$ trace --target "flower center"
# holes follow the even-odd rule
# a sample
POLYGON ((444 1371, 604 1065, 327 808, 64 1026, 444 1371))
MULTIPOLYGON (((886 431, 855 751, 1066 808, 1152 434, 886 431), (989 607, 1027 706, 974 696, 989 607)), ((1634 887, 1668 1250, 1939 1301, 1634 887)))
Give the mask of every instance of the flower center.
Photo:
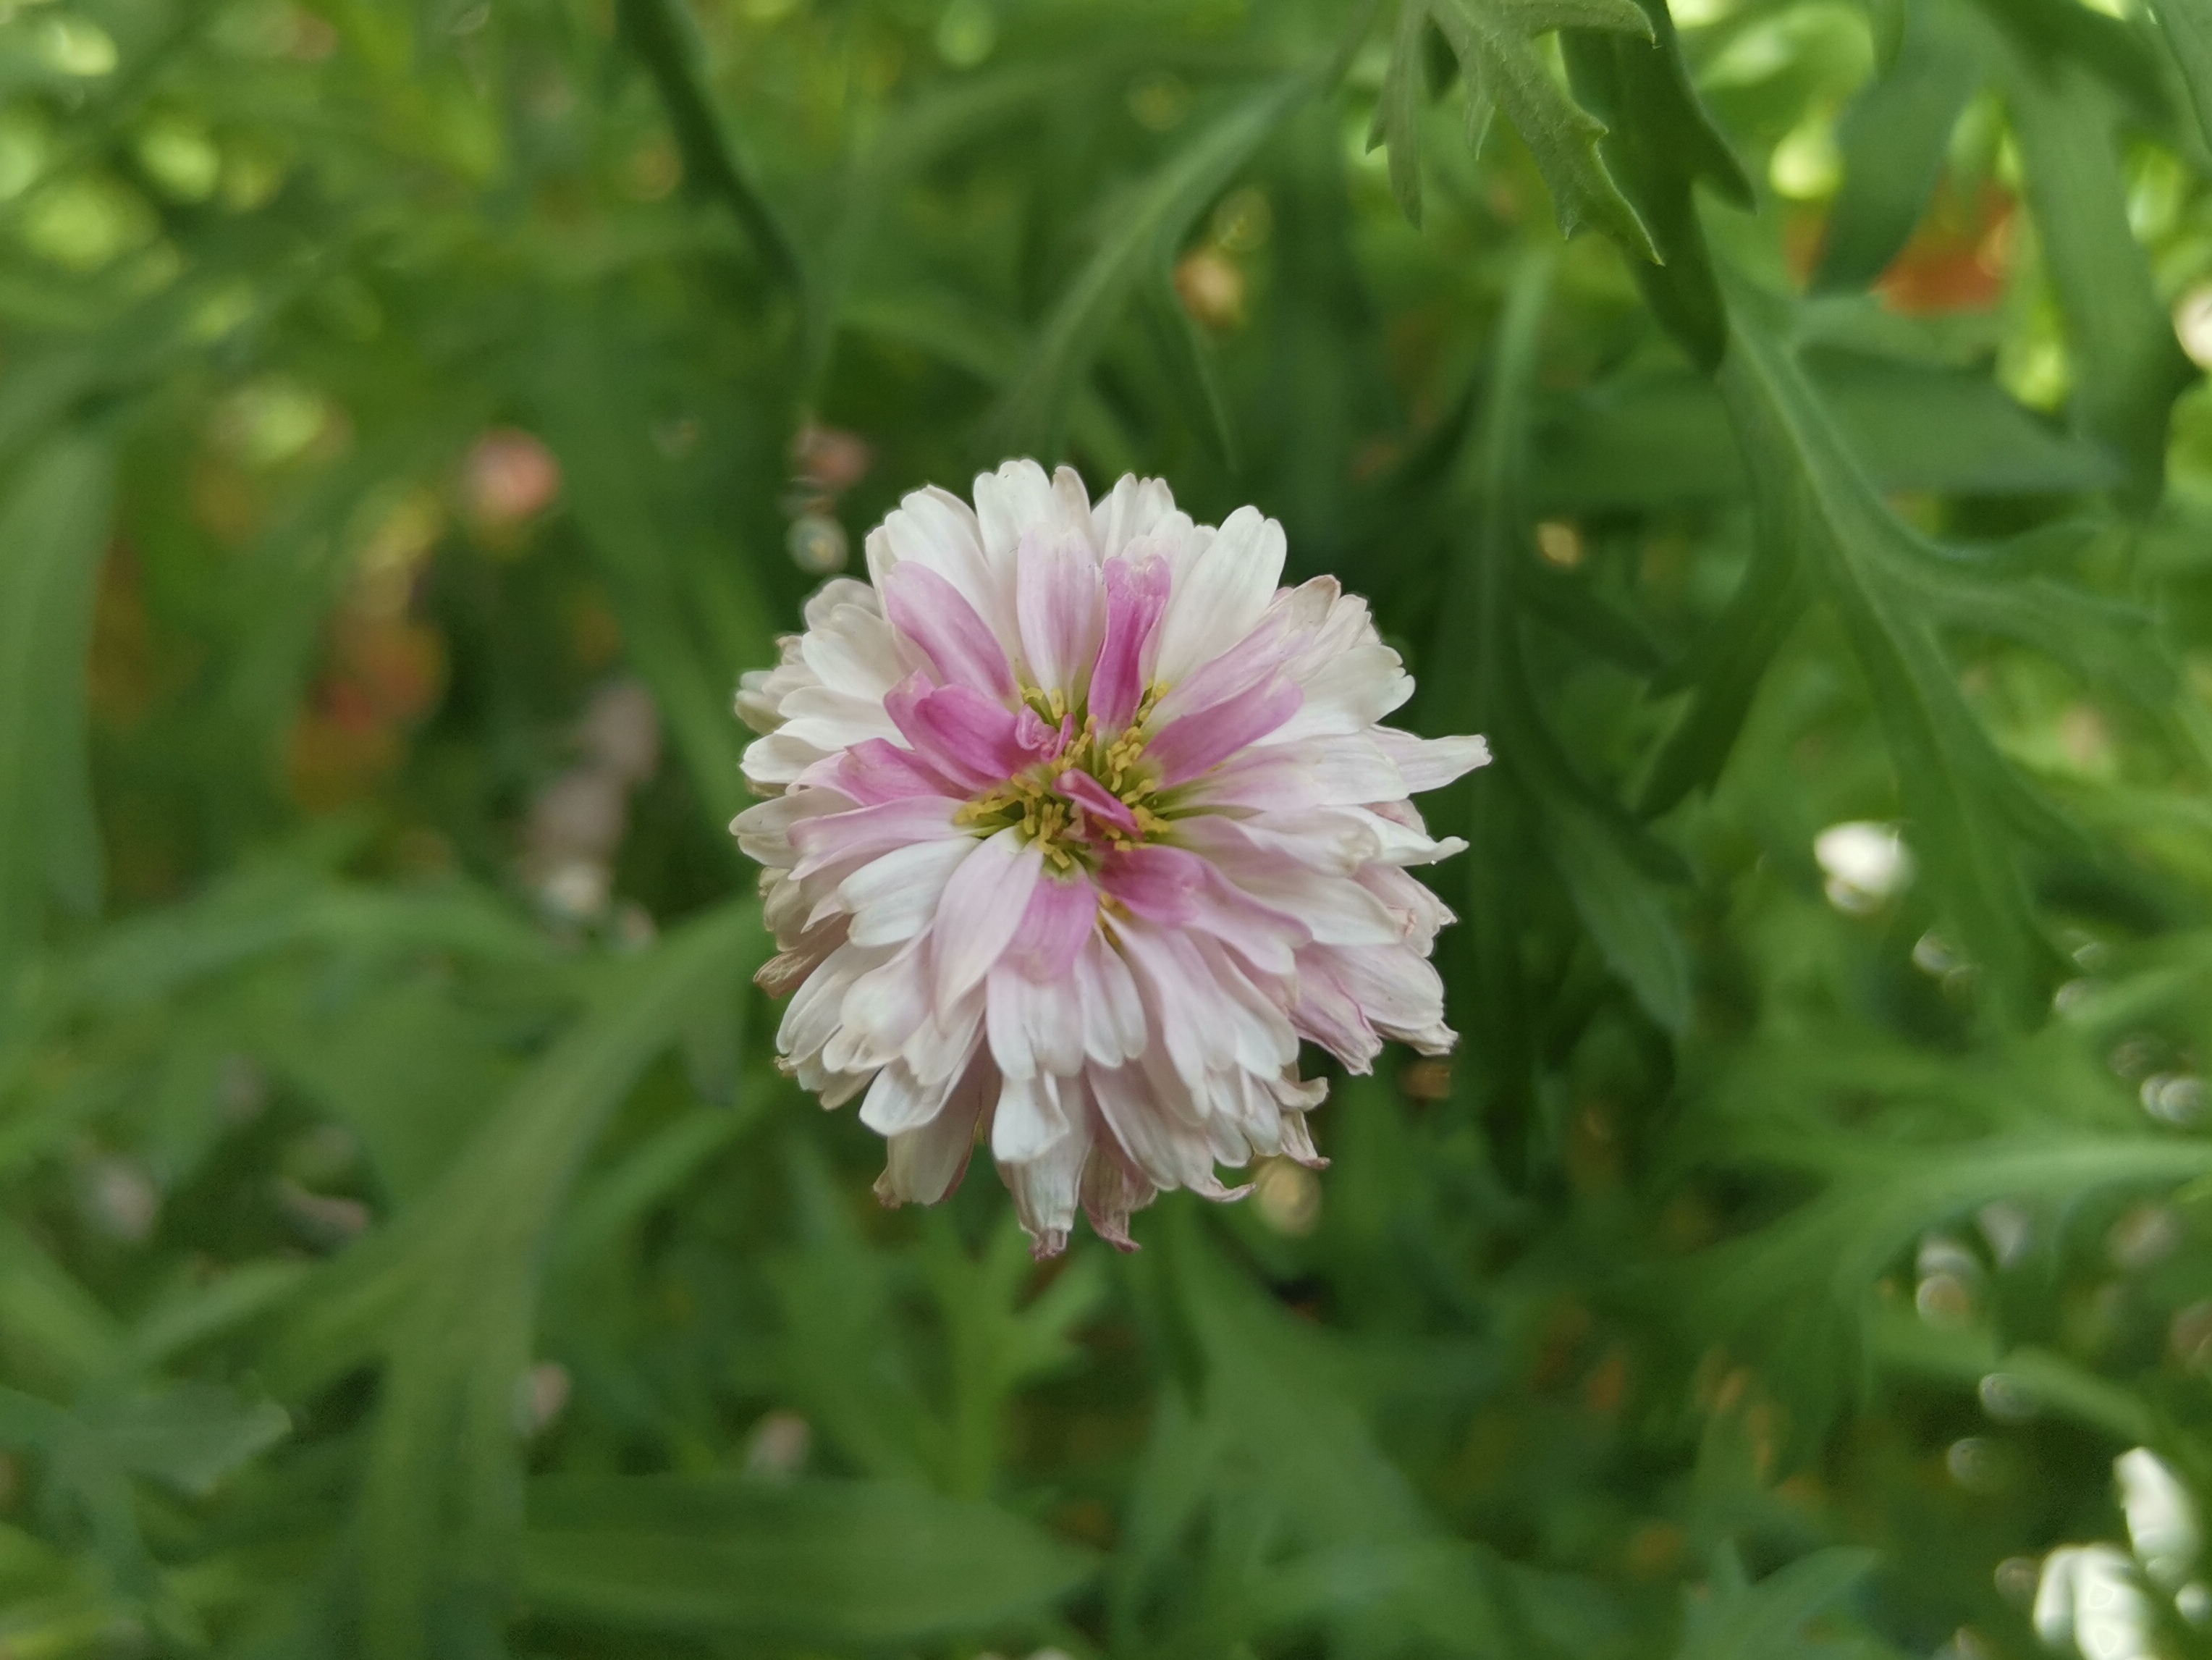
MULTIPOLYGON (((1082 725, 1056 753, 959 808, 955 820, 986 836, 1012 827, 1041 847, 1048 862, 1060 871, 1093 864, 1103 852, 1141 844, 1167 827, 1157 807, 1158 779, 1144 763, 1145 723, 1167 687, 1148 685, 1130 726, 1109 739, 1100 733, 1095 716, 1086 714, 1082 725)), ((1024 690, 1024 701, 1048 721, 1058 723, 1066 713, 1064 694, 1024 690)))

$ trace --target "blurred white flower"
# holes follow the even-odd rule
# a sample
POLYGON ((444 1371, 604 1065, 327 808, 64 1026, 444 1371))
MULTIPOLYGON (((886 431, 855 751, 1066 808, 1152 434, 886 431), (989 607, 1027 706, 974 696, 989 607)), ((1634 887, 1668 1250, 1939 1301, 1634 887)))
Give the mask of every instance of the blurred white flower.
POLYGON ((2134 1554, 2106 1543, 2067 1546, 2053 1551, 2045 1560, 2031 1617, 2040 1638, 2055 1649, 2072 1648, 2086 1660, 2154 1660, 2157 1612, 2151 1587, 2170 1593, 2181 1616, 2196 1624, 2212 1611, 2212 1596, 2201 1584, 2185 1583, 2203 1542, 2194 1501, 2169 1467, 2147 1449, 2136 1447, 2115 1460, 2114 1473, 2134 1554))
POLYGON ((2133 1549, 2153 1583, 2173 1590, 2185 1581, 2203 1545, 2198 1516, 2191 1496, 2169 1466, 2147 1449, 2138 1447, 2115 1461, 2114 1472, 2133 1549))
POLYGON ((660 750, 659 721, 653 698, 640 681, 619 678, 599 687, 573 733, 579 755, 576 763, 546 783, 532 800, 524 832, 524 875, 554 914, 584 921, 603 915, 610 903, 613 861, 627 831, 629 794, 658 769, 660 750))
POLYGON ((1909 885, 1916 870, 1911 853, 1895 826, 1865 821, 1848 821, 1831 825, 1818 834, 1814 842, 1814 856, 1826 878, 1825 892, 1831 903, 1847 913, 1857 915, 1871 911, 1909 885))
POLYGON ((145 1165, 128 1157, 112 1156, 96 1158, 83 1167, 79 1175, 80 1208, 88 1223, 106 1236, 128 1243, 141 1243, 151 1235, 161 1210, 161 1195, 145 1165))
POLYGON ((2153 1660, 2151 1604, 2141 1584, 2137 1566, 2127 1554, 2109 1544, 2062 1547, 2046 1557, 2032 1614, 2034 1627, 2045 1644, 2061 1650, 2072 1646, 2087 1660, 2153 1660))
POLYGON ((792 1477, 805 1465, 811 1449, 811 1428, 805 1416, 787 1410, 775 1410, 764 1414, 753 1427, 746 1450, 745 1468, 749 1474, 780 1480, 792 1477))
POLYGON ((566 1408, 573 1389, 569 1372, 557 1361, 545 1360, 532 1365, 518 1378, 514 1405, 514 1420, 517 1433, 526 1438, 536 1435, 550 1426, 566 1408))

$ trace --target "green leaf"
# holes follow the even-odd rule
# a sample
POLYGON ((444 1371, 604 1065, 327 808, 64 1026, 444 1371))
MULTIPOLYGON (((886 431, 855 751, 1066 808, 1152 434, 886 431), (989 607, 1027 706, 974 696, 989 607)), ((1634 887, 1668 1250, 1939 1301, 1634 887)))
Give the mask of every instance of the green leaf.
POLYGON ((1814 289, 1835 293, 1870 286, 1905 246, 1922 216, 1946 165, 1952 130, 1984 74, 1970 35, 1958 26, 1947 0, 1905 0, 1901 35, 1894 60, 1849 106, 1837 125, 1837 141, 1844 159, 1844 181, 1829 214, 1826 239, 1814 280, 1814 289))
POLYGON ((1215 351, 1198 322, 1181 302, 1175 288, 1172 268, 1164 263, 1152 281, 1144 285, 1142 313, 1156 352, 1178 394, 1176 401, 1187 409, 1203 411, 1202 429, 1213 444, 1224 466, 1233 475, 1238 471, 1238 447, 1224 392, 1215 363, 1215 351))
POLYGON ((131 1400, 100 1415, 97 1426, 116 1462, 131 1473, 154 1477, 189 1496, 207 1497, 227 1475, 290 1434, 290 1416, 274 1402, 248 1400, 222 1385, 186 1383, 131 1400))
POLYGON ((1676 1660, 1793 1660, 1814 1651, 1806 1642, 1805 1628, 1869 1573, 1879 1560, 1875 1551, 1834 1546, 1796 1560, 1753 1585, 1747 1584, 1732 1552, 1724 1553, 1707 1601, 1687 1601, 1685 1633, 1676 1660))
POLYGON ((836 1645, 896 1645, 1030 1626, 1096 1572, 1091 1555, 999 1509, 891 1483, 814 1481, 781 1485, 729 1477, 639 1476, 552 1478, 532 1483, 520 1560, 521 1592, 540 1613, 615 1627, 836 1645))
MULTIPOLYGON (((880 222, 899 201, 899 192, 933 164, 1007 122, 1069 96, 1099 70, 1094 60, 1073 63, 1019 65, 930 87, 887 116, 848 171, 836 199, 836 218, 816 269, 819 300, 813 317, 805 383, 810 391, 819 387, 828 373, 836 327, 848 321, 847 301, 865 256, 877 243, 880 222)), ((902 296, 914 296, 921 287, 912 272, 901 271, 892 291, 902 296)))
POLYGON ((1142 276, 1171 254, 1199 214, 1299 102, 1316 90, 1317 74, 1310 71, 1279 77, 1243 97, 1176 153, 1121 204, 1109 219, 1112 228, 1068 285, 1039 331, 1019 378, 1010 386, 992 421, 1000 442, 1011 452, 1054 458, 1063 448, 1071 405, 1110 324, 1142 276))
POLYGON ((270 1359, 269 1375, 282 1390, 303 1394, 380 1349, 385 1359, 383 1388, 362 1493, 366 1645, 372 1657, 419 1653, 430 1601, 444 1588, 480 1609, 497 1606, 520 1522, 520 1456, 514 1428, 515 1389, 528 1364, 539 1273, 562 1202, 583 1158, 646 1065, 677 1040, 698 995, 765 955, 757 903, 735 902, 667 935, 649 952, 622 965, 592 1012, 520 1078, 434 1187, 389 1230, 355 1248, 285 1331, 270 1359))
POLYGON ((1837 611, 1874 698, 1915 842, 1938 878, 1938 893, 2002 1008, 2018 1016, 2041 1001, 2037 985, 2049 964, 2008 834, 2026 827, 2063 842, 2067 834, 2002 760, 1966 702, 1936 638, 1923 587, 1941 558, 1897 520, 1868 479, 1782 333, 1778 302, 1737 281, 1729 289, 1736 334, 1720 377, 1758 488, 1761 536, 1794 552, 1837 611))
POLYGON ((1430 14, 1457 57, 1474 94, 1493 104, 1510 121, 1533 155, 1552 192, 1559 229, 1568 236, 1585 224, 1596 226, 1637 258, 1656 261, 1661 255, 1644 224, 1615 182, 1598 148, 1606 125, 1568 96, 1534 40, 1553 30, 1590 30, 1652 37, 1652 23, 1635 0, 1430 0, 1430 14))
POLYGON ((1768 668, 1808 603, 1808 589, 1803 574, 1790 551, 1770 540, 1755 548, 1753 561, 1721 614, 1683 660, 1692 696, 1662 747, 1638 795, 1638 811, 1646 818, 1665 813, 1692 791, 1717 782, 1768 668))
POLYGON ((2140 512, 2156 500, 2164 476, 2169 411, 2173 398, 2192 375, 2127 216, 2115 100, 2080 64, 2014 49, 2002 82, 2026 177, 2027 200, 2063 319, 2075 384, 2073 417, 2079 430, 2107 447, 2124 468, 2124 499, 2140 512))
POLYGON ((621 621, 629 660, 649 684, 698 794, 716 821, 725 823, 750 803, 739 771, 743 733, 729 714, 729 695, 741 671, 772 660, 768 614, 746 567, 717 546, 700 547, 695 529, 677 511, 680 496, 666 461, 649 441, 653 419, 599 315, 568 317, 532 367, 532 387, 549 443, 562 461, 565 489, 621 621))
POLYGON ((1631 860, 1623 848, 1621 834, 1602 817, 1559 792, 1544 791, 1538 795, 1544 812, 1547 853, 1607 965, 1630 988, 1651 1018, 1669 1031, 1680 1031, 1688 1025, 1692 999, 1689 958, 1664 891, 1631 860))
MULTIPOLYGON (((1808 350, 1803 364, 1868 477, 1882 490, 1997 496, 2100 491, 2119 485, 2125 476, 2116 458, 2097 443, 2063 432, 2012 400, 1988 375, 1863 354, 1808 350)), ((1611 508, 1645 509, 1739 496, 1750 483, 1723 403, 1705 380, 1677 372, 1633 374, 1544 401, 1526 489, 1535 510, 1587 513, 1611 508)))
POLYGON ((2157 0, 2152 9, 2164 39, 2182 75, 2205 144, 2212 147, 2212 7, 2204 0, 2157 0))
POLYGON ((721 202, 738 221, 773 277, 796 289, 804 287, 803 265, 789 235, 754 183, 706 82, 696 26, 682 0, 620 0, 617 11, 623 33, 651 72, 694 187, 721 202))
POLYGON ((125 1334, 102 1305, 72 1274, 10 1222, 0 1218, 0 1332, 20 1365, 27 1363, 33 1374, 61 1389, 119 1374, 127 1355, 125 1334))
POLYGON ((1617 175, 1656 251, 1633 268, 1638 285, 1662 326, 1710 373, 1726 348, 1727 316, 1693 200, 1694 188, 1701 179, 1736 205, 1749 208, 1753 201, 1749 181, 1692 88, 1666 0, 1639 0, 1650 48, 1620 36, 1584 33, 1565 37, 1565 54, 1577 94, 1607 126, 1601 153, 1617 175))
POLYGON ((1767 1227, 1702 1254, 1692 1272, 1671 1280, 1697 1329, 1757 1357, 1790 1383, 1802 1418, 1793 1429, 1802 1442, 1815 1437, 1837 1402, 1869 1381, 1867 1319, 1876 1310, 1874 1284, 1894 1257, 1925 1229, 1996 1201, 2075 1201, 2111 1189, 2169 1189, 2212 1171, 2212 1146, 2139 1134, 2100 1134, 2054 1126, 1935 1149, 1863 1145, 1832 1130, 1764 1124, 1731 1116, 1734 1159, 1821 1173, 1830 1183, 1820 1196, 1767 1227))
POLYGON ((1365 144, 1370 153, 1380 144, 1387 147, 1388 173, 1393 194, 1408 221, 1418 228, 1422 220, 1419 123, 1425 89, 1426 34, 1432 0, 1401 0, 1395 15, 1390 53, 1365 144))
POLYGON ((17 969, 39 939, 47 894, 82 911, 97 907, 100 885, 100 860, 86 751, 86 678, 98 574, 107 536, 114 461, 106 438, 84 430, 65 430, 26 454, 11 472, 0 501, 0 999, 9 994, 17 969))

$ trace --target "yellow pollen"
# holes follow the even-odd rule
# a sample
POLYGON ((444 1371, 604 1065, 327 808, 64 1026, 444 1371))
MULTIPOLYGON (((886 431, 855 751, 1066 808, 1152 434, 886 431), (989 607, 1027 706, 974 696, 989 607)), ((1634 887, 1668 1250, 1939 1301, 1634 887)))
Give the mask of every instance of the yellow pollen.
MULTIPOLYGON (((1109 742, 1103 742, 1096 717, 1085 711, 1079 728, 1059 755, 958 807, 953 822, 983 836, 1017 828, 1024 840, 1037 844, 1051 867, 1063 873, 1090 862, 1103 848, 1127 850, 1166 832, 1169 820, 1145 803, 1158 795, 1159 786, 1143 769, 1144 724, 1168 688, 1157 683, 1146 689, 1131 726, 1109 742), (1127 807, 1137 825, 1133 832, 1084 816, 1082 834, 1075 835, 1079 808, 1054 788, 1059 780, 1069 771, 1082 771, 1127 807)), ((1023 686, 1020 696, 1027 707, 1058 725, 1068 713, 1065 691, 1023 686)))

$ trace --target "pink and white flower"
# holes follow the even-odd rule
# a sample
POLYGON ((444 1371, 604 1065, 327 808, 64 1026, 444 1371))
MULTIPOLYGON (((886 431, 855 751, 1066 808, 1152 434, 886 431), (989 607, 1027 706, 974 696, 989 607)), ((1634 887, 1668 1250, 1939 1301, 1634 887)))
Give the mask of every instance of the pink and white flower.
POLYGON ((884 1201, 935 1202, 957 1185, 979 1138, 988 1142, 1040 1256, 1061 1250, 1079 1204, 1101 1237, 1129 1249, 1128 1215, 1164 1189, 1232 1199, 1215 1170, 1279 1154, 1320 1165, 1304 1118, 1327 1087, 1298 1073, 1302 1040, 1366 1073, 1387 1038, 1438 1055, 1454 1044, 1430 950, 1449 911, 1407 871, 1464 847, 1430 837, 1407 796, 1447 784, 1489 758, 1480 736, 1425 739, 1379 723, 1413 691, 1398 655, 1379 640, 1364 604, 1328 577, 1279 588, 1286 546, 1280 526, 1245 507, 1217 527, 1194 524, 1160 482, 1127 477, 1094 503, 1073 471, 1018 460, 975 480, 973 505, 936 488, 912 493, 866 540, 869 581, 834 580, 812 598, 776 669, 746 675, 737 707, 760 737, 744 754, 747 781, 773 799, 740 815, 732 830, 763 870, 765 914, 781 946, 759 982, 792 999, 778 1034, 783 1066, 831 1108, 863 1094, 861 1120, 889 1140, 884 1201))

